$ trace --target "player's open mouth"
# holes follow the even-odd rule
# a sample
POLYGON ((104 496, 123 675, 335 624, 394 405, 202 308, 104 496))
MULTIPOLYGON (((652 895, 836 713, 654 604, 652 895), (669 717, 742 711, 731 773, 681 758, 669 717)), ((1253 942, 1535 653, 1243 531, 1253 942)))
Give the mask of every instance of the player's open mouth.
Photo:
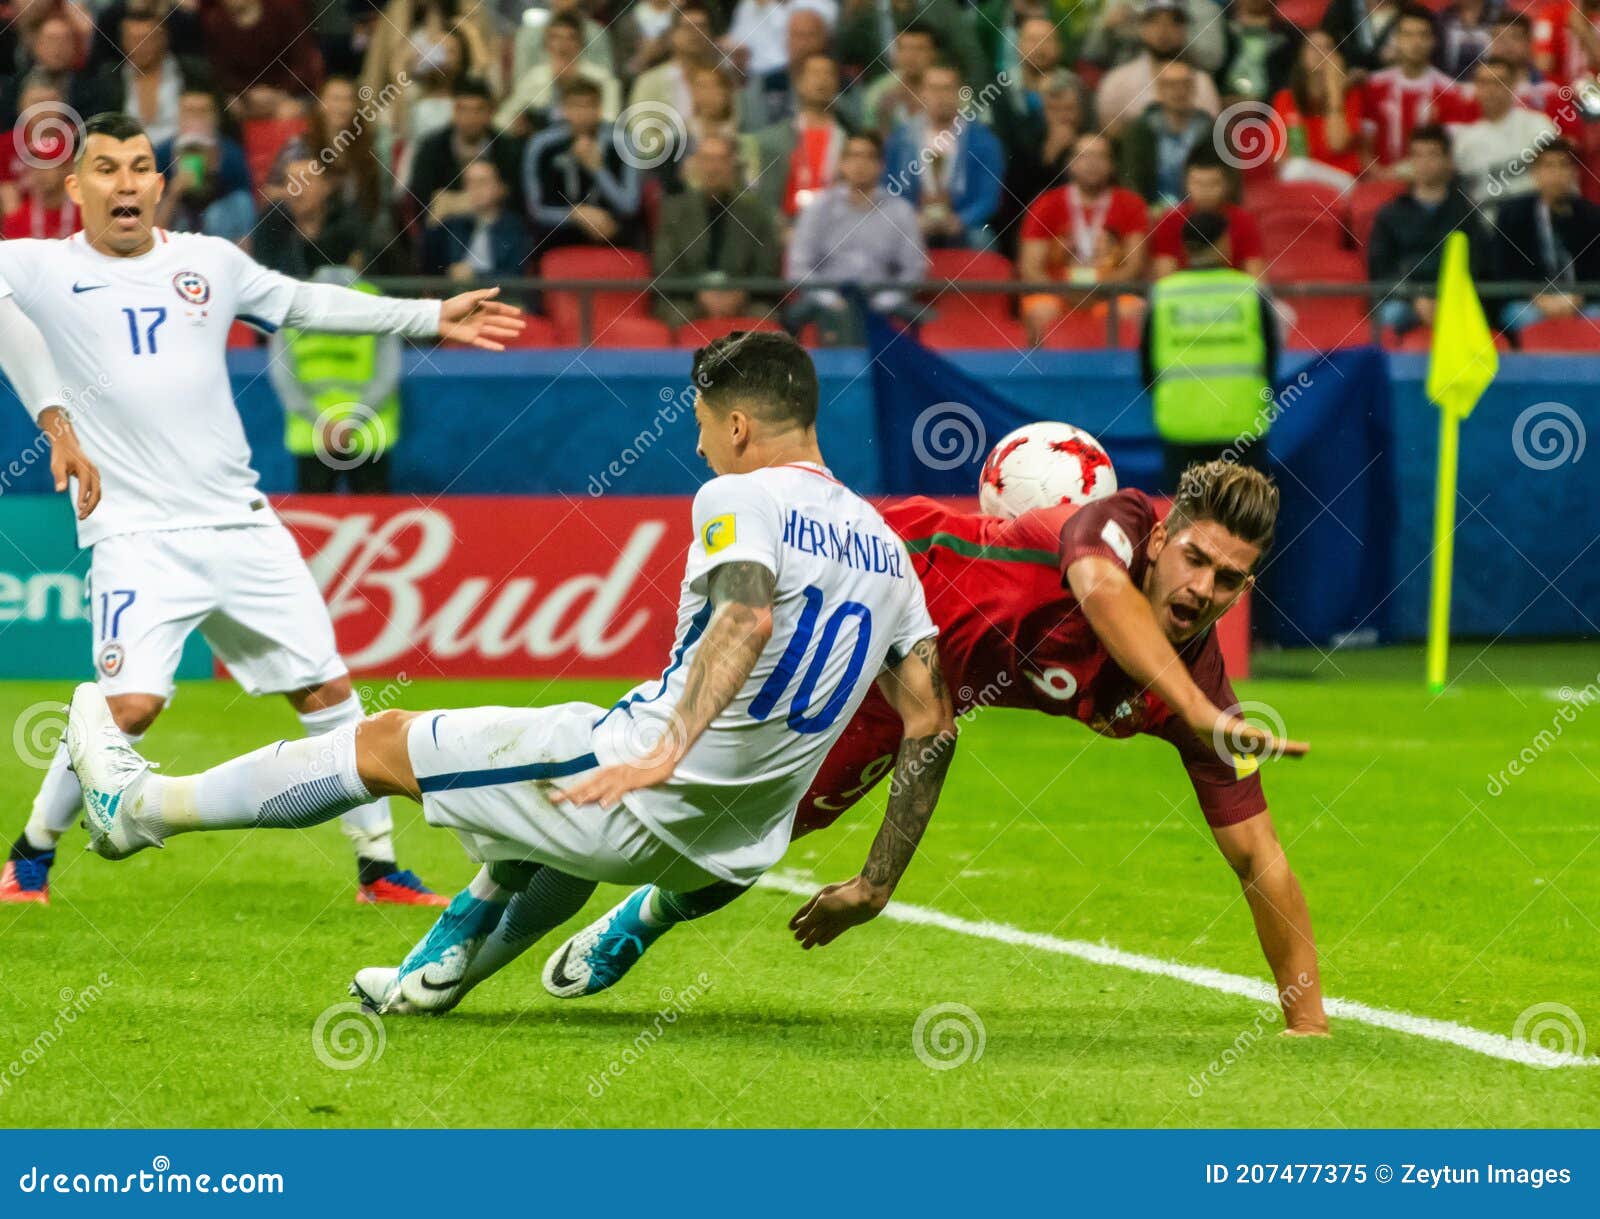
POLYGON ((132 205, 113 206, 110 210, 110 215, 113 221, 129 224, 137 224, 141 218, 141 209, 132 205))
POLYGON ((1169 611, 1176 622, 1182 627, 1193 626, 1201 614, 1197 607, 1174 602, 1169 604, 1169 611))

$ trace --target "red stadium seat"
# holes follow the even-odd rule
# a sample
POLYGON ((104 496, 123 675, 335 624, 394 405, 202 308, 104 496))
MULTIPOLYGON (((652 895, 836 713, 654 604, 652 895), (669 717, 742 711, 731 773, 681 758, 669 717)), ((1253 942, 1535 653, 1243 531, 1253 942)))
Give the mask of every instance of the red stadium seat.
POLYGON ((1381 180, 1364 180, 1357 183, 1349 195, 1350 220, 1349 225, 1357 249, 1364 250, 1368 242, 1377 213, 1389 202, 1405 191, 1407 185, 1403 181, 1381 180))
MULTIPOLYGON (((593 297, 592 325, 596 333, 611 319, 622 316, 648 317, 652 303, 650 263, 643 254, 604 247, 576 246, 553 249, 539 260, 539 276, 550 279, 627 281, 631 286, 625 290, 596 292, 593 297)), ((545 310, 566 342, 576 343, 582 340, 580 294, 575 291, 550 291, 545 294, 545 310)))
POLYGON ((1005 316, 979 316, 958 312, 952 316, 939 318, 926 322, 920 327, 919 338, 926 346, 940 350, 1027 350, 1030 345, 1025 331, 1021 324, 1005 316))
POLYGON ((1317 214, 1326 212, 1342 214, 1346 202, 1339 191, 1324 184, 1312 182, 1286 182, 1276 179, 1267 179, 1247 184, 1244 193, 1244 205, 1264 221, 1272 212, 1295 212, 1317 214))
POLYGON ((546 318, 534 315, 528 315, 524 317, 525 326, 520 335, 506 344, 507 348, 526 349, 542 349, 558 347, 562 345, 560 336, 555 326, 546 318))
MULTIPOLYGON (((1417 327, 1402 335, 1397 334, 1393 329, 1386 327, 1383 332, 1383 345, 1386 349, 1399 352, 1427 354, 1431 350, 1432 338, 1432 329, 1428 327, 1417 327)), ((1495 344, 1497 351, 1504 353, 1512 350, 1509 342, 1503 335, 1495 334, 1495 344)))
POLYGON ((675 345, 681 348, 696 348, 737 331, 753 331, 782 332, 783 328, 775 319, 764 317, 747 316, 741 317, 707 319, 679 327, 676 332, 675 345))
MULTIPOLYGON (((1107 310, 1103 303, 1075 309, 1063 316, 1044 334, 1041 346, 1048 350, 1082 350, 1107 348, 1107 310)), ((1143 319, 1140 314, 1124 306, 1119 311, 1119 319, 1115 346, 1122 348, 1138 348, 1143 319)))
POLYGON ((1345 245, 1347 234, 1344 210, 1309 210, 1285 209, 1269 211, 1259 216, 1259 225, 1270 269, 1285 254, 1302 247, 1319 247, 1327 249, 1341 249, 1345 245))
MULTIPOLYGON (((995 252, 960 249, 936 249, 930 251, 928 278, 938 280, 1011 281, 1015 279, 1015 271, 1010 260, 995 252)), ((940 318, 952 318, 959 315, 997 318, 1012 316, 1014 312, 1011 293, 971 292, 954 286, 934 297, 934 310, 940 318)))
POLYGON ((622 315, 611 318, 597 327, 590 346, 603 349, 631 348, 636 349, 649 349, 668 348, 673 345, 671 328, 666 324, 652 317, 622 315))
POLYGON ((1600 321, 1582 317, 1562 319, 1549 319, 1522 327, 1518 333, 1519 346, 1524 352, 1559 352, 1593 354, 1600 351, 1600 321))
POLYGON ((1326 351, 1366 345, 1373 341, 1364 297, 1335 297, 1295 297, 1284 302, 1295 314, 1294 320, 1286 329, 1284 344, 1288 349, 1326 351))
POLYGON ((1361 254, 1305 238, 1296 243, 1278 247, 1268 238, 1267 249, 1279 249, 1269 260, 1267 278, 1274 282, 1326 282, 1349 283, 1364 282, 1367 278, 1365 260, 1361 254))

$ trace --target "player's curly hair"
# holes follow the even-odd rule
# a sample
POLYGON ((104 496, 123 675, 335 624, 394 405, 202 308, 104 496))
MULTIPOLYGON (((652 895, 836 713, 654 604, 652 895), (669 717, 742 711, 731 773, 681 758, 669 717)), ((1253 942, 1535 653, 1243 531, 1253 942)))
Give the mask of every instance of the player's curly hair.
POLYGON ((1241 539, 1254 545, 1264 554, 1272 546, 1279 507, 1279 490, 1270 478, 1254 468, 1223 460, 1192 464, 1184 470, 1166 522, 1169 534, 1197 521, 1214 521, 1241 539))

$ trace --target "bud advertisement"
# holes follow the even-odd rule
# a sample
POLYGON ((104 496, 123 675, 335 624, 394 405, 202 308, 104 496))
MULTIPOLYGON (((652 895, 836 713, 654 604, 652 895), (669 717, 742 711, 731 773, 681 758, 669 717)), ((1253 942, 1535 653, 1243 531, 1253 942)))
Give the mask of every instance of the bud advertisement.
MULTIPOLYGON (((640 678, 659 672, 671 646, 690 527, 689 497, 445 497, 430 501, 409 497, 290 496, 274 501, 280 517, 295 537, 329 609, 342 656, 356 674, 426 677, 640 678)), ((56 497, 6 496, 0 507, 0 676, 84 680, 92 675, 91 630, 92 590, 87 587, 88 552, 76 550, 66 501, 56 497)), ((1219 630, 1230 674, 1246 675, 1248 609, 1242 605, 1221 622, 1219 630)), ((204 677, 213 669, 199 632, 191 636, 179 677, 204 677)))

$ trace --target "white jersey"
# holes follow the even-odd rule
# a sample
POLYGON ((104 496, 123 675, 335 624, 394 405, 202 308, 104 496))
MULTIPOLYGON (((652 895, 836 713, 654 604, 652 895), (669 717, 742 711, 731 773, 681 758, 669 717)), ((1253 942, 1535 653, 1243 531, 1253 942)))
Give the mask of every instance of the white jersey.
MULTIPOLYGON (((113 257, 94 251, 81 233, 67 240, 16 240, 0 243, 0 298, 10 294, 43 334, 64 382, 63 395, 87 454, 101 471, 103 499, 97 510, 77 527, 81 546, 116 534, 269 521, 273 515, 261 493, 231 389, 225 356, 228 331, 236 318, 270 331, 284 324, 305 285, 262 267, 227 240, 157 229, 153 249, 137 257, 113 257)), ((428 303, 404 302, 423 320, 428 303)))
POLYGON ((797 804, 890 656, 905 655, 917 641, 937 634, 903 544, 874 509, 818 466, 797 463, 713 479, 699 490, 692 509, 696 537, 690 546, 671 661, 660 678, 637 687, 596 724, 593 750, 601 765, 639 757, 662 738, 712 614, 707 592, 711 571, 729 562, 756 562, 776 575, 772 636, 743 688, 699 739, 667 783, 624 797, 628 806, 654 833, 706 871, 729 880, 748 882, 778 861, 787 847, 797 804))

